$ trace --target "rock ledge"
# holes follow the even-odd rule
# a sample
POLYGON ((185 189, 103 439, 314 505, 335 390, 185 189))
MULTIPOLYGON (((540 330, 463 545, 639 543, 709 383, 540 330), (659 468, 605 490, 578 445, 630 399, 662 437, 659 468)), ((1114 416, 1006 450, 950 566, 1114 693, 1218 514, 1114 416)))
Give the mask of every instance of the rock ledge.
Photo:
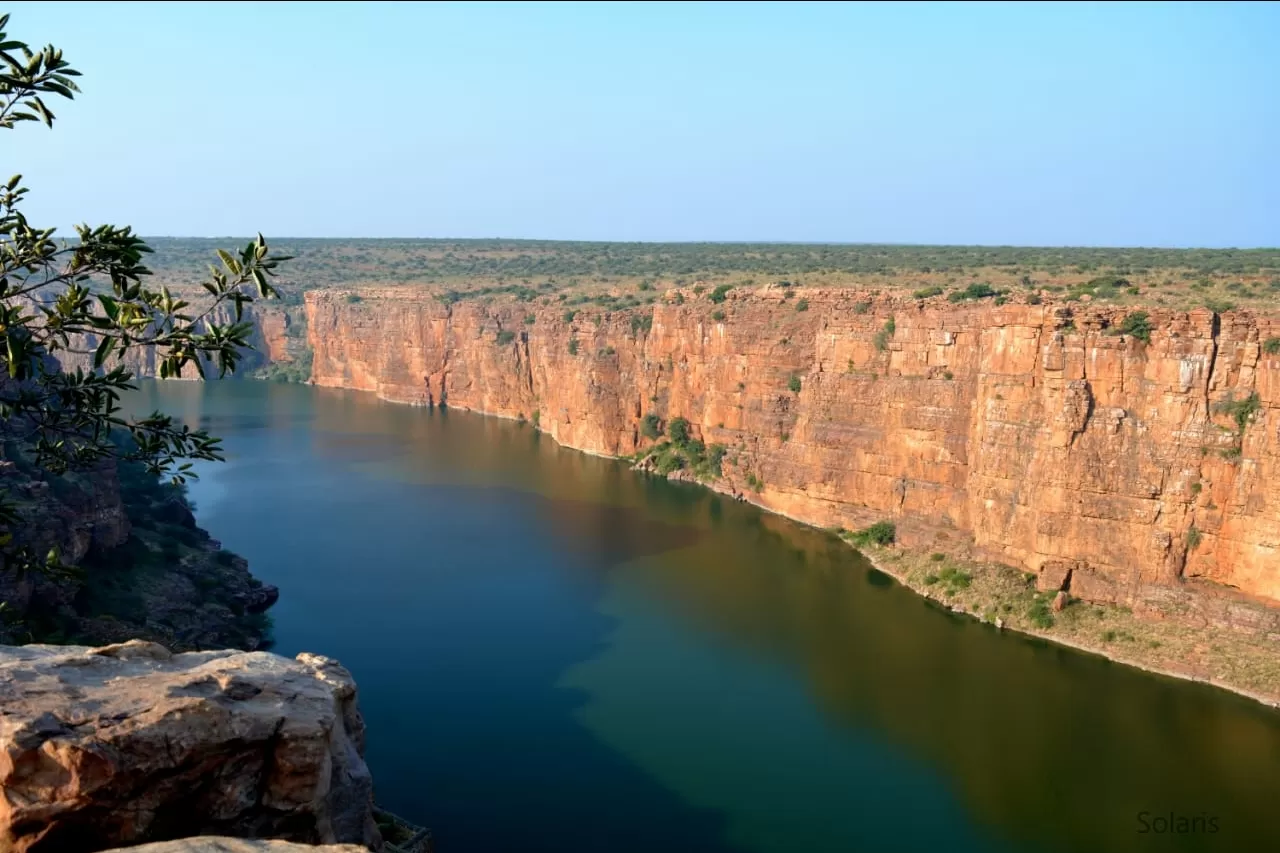
POLYGON ((73 853, 205 834, 255 838, 280 838, 311 844, 355 843, 378 850, 382 843, 372 816, 372 780, 363 758, 364 728, 351 675, 335 661, 304 653, 294 660, 263 652, 211 651, 174 654, 154 643, 135 641, 100 648, 49 646, 0 647, 0 853, 73 853))

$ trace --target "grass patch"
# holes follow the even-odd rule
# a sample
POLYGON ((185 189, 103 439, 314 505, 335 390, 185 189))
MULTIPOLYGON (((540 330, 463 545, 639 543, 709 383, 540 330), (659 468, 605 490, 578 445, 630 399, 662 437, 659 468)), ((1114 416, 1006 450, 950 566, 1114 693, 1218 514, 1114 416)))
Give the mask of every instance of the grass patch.
POLYGON ((1055 594, 1045 593, 1036 596, 1025 614, 1029 622, 1036 627, 1045 630, 1053 627, 1055 623, 1052 607, 1053 598, 1055 594))

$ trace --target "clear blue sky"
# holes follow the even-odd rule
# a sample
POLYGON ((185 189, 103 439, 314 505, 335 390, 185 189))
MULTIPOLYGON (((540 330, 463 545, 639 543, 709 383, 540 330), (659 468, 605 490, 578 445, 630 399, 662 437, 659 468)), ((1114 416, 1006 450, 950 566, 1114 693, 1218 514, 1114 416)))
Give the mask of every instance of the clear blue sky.
POLYGON ((129 223, 149 235, 428 236, 635 240, 758 240, 1069 245, 1280 246, 1280 4, 1031 5, 643 4, 456 5, 362 4, 11 4, 11 36, 58 45, 85 75, 78 101, 53 106, 60 119, 52 132, 30 125, 3 134, 4 166, 28 176, 32 220, 63 227, 77 221, 129 223))

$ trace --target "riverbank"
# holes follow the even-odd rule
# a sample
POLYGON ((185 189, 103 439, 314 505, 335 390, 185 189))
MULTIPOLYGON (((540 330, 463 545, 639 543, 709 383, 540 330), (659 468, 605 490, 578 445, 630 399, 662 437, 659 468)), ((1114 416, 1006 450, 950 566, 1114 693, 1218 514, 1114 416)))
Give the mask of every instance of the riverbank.
MULTIPOLYGON (((962 554, 904 548, 895 543, 895 526, 887 520, 857 534, 844 530, 832 531, 845 543, 857 548, 874 566, 914 592, 956 614, 973 617, 1000 630, 1015 631, 1106 658, 1122 664, 1169 677, 1209 684, 1280 709, 1280 641, 1245 635, 1217 624, 1196 624, 1187 617, 1135 613, 1129 607, 1085 601, 1058 590, 1039 590, 1035 575, 1001 563, 979 561, 962 554)), ((701 449, 690 455, 689 446, 664 442, 623 461, 633 461, 633 470, 697 484, 774 512, 705 470, 698 476, 701 449), (677 465, 662 465, 674 448, 677 465)), ((813 527, 803 519, 787 515, 794 521, 813 527)))
MULTIPOLYGON (((853 545, 879 570, 921 596, 957 613, 989 623, 1000 630, 1015 631, 1158 675, 1207 684, 1280 710, 1280 644, 1243 636, 1223 627, 1193 624, 1181 619, 1137 615, 1125 606, 1096 604, 1066 596, 1062 610, 1052 608, 1056 593, 1037 591, 1034 576, 1007 565, 936 552, 924 552, 899 546, 853 545)), ((635 471, 695 484, 808 526, 819 526, 752 500, 748 494, 735 490, 723 480, 700 478, 684 467, 665 475, 652 469, 649 449, 632 457, 595 453, 557 440, 557 444, 592 455, 630 463, 635 471)), ((522 418, 471 408, 472 413, 522 422, 556 440, 548 431, 522 418)))
POLYGON ((1280 709, 1280 648, 1263 644, 1219 627, 1192 625, 1182 621, 1139 616, 1126 607, 1096 604, 1067 597, 1061 611, 1053 610, 1054 592, 1037 592, 1033 577, 1001 564, 958 559, 938 552, 923 554, 892 546, 868 546, 858 549, 874 567, 920 595, 953 612, 991 624, 996 629, 1021 633, 1161 675, 1210 685, 1280 709))

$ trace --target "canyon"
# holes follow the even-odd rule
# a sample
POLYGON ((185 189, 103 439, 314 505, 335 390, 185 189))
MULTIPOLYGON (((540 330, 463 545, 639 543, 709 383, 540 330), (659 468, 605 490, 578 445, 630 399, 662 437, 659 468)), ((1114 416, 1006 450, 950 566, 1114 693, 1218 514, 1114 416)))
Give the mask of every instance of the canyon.
POLYGON ((1180 614, 1280 640, 1274 605, 1280 605, 1280 503, 1268 487, 1280 463, 1280 356, 1269 342, 1280 336, 1280 319, 1248 312, 1150 310, 1136 333, 1123 334, 1122 323, 1136 310, 1081 302, 951 302, 837 289, 770 287, 730 290, 718 304, 687 289, 669 292, 653 306, 623 311, 497 301, 445 303, 429 292, 395 287, 306 293, 305 318, 314 384, 371 391, 386 400, 419 405, 441 405, 530 421, 560 444, 601 455, 630 456, 653 444, 641 429, 644 417, 687 418, 693 438, 726 448, 720 473, 706 485, 815 526, 852 528, 892 520, 903 546, 957 551, 1034 572, 1042 589, 1065 589, 1074 597, 1180 614))

